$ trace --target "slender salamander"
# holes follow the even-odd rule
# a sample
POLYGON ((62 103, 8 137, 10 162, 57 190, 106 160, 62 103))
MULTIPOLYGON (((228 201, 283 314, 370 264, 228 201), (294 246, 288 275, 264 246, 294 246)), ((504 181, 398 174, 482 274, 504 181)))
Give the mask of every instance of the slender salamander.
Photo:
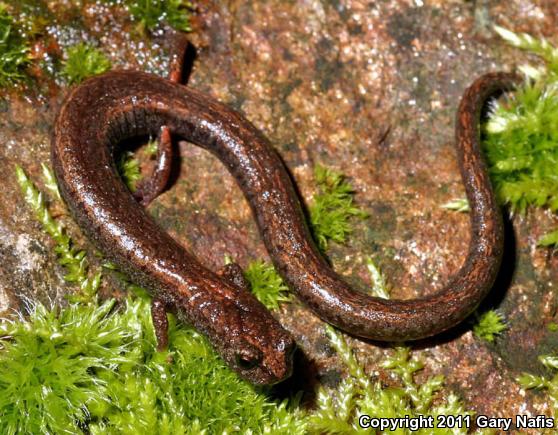
MULTIPOLYGON (((201 93, 156 76, 134 71, 114 71, 90 79, 71 91, 57 116, 52 143, 52 161, 62 194, 76 220, 107 257, 153 293, 155 325, 165 325, 165 310, 171 310, 205 334, 228 364, 253 383, 270 385, 290 375, 293 338, 249 292, 238 267, 232 266, 218 274, 207 269, 167 234, 161 230, 127 189, 117 173, 114 158, 117 144, 126 138, 142 135, 157 135, 164 124, 174 135, 204 148, 215 154, 233 175, 250 204, 263 240, 277 270, 291 289, 316 313, 327 322, 355 335, 383 341, 413 340, 437 334, 459 323, 473 311, 490 289, 499 269, 503 247, 502 217, 494 197, 479 145, 479 113, 487 98, 500 91, 513 89, 518 77, 504 73, 493 73, 482 76, 466 90, 457 113, 456 142, 459 164, 469 203, 472 232, 468 255, 462 267, 443 288, 432 294, 412 300, 384 300, 353 290, 333 271, 312 240, 299 199, 282 161, 264 137, 241 115, 201 93)), ((157 334, 164 341, 164 333, 157 334)))

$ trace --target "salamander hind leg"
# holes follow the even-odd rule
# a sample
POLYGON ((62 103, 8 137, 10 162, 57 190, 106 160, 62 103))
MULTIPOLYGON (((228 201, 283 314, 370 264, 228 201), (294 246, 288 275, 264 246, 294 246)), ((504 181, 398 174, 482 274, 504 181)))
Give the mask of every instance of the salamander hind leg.
POLYGON ((153 298, 151 305, 151 315, 157 341, 157 350, 161 351, 165 350, 168 346, 168 327, 167 308, 165 303, 161 299, 153 298))

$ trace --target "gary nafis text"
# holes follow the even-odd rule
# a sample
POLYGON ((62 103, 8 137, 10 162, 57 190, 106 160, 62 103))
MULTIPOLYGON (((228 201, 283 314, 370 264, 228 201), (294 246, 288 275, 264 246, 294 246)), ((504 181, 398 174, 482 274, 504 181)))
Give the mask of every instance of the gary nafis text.
POLYGON ((360 415, 359 420, 360 428, 384 431, 394 431, 398 429, 408 429, 412 431, 416 431, 420 429, 435 428, 464 428, 468 429, 472 427, 498 429, 505 431, 513 429, 531 429, 554 428, 555 424, 553 418, 542 415, 534 417, 523 415, 518 415, 513 418, 490 417, 485 415, 480 414, 475 416, 466 415, 468 416, 440 415, 435 417, 431 416, 409 416, 394 418, 372 417, 368 415, 360 415))

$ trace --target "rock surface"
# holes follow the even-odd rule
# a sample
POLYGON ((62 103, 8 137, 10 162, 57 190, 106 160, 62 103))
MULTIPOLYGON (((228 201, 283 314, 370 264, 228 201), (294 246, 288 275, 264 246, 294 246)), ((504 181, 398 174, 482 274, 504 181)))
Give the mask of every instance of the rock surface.
MULTIPOLYGON (((355 0, 198 1, 191 38, 198 51, 188 85, 203 91, 242 112, 275 146, 293 175, 304 198, 309 202, 313 193, 312 167, 318 163, 336 168, 349 176, 358 193, 356 200, 371 216, 359 225, 347 246, 332 245, 328 253, 337 270, 362 289, 370 283, 364 260, 369 255, 382 267, 396 298, 411 298, 437 290, 458 270, 465 257, 469 240, 468 215, 443 210, 440 205, 464 195, 453 146, 453 119, 460 96, 474 78, 487 71, 510 70, 523 61, 519 52, 508 47, 490 30, 493 23, 515 30, 552 37, 558 21, 558 6, 545 0, 460 0, 399 0, 375 1, 355 0)), ((536 356, 555 350, 558 336, 545 326, 556 318, 557 301, 554 288, 558 282, 557 256, 535 246, 536 239, 556 224, 556 219, 543 211, 529 211, 526 215, 508 219, 506 256, 501 277, 484 307, 498 307, 508 320, 509 329, 492 345, 473 337, 469 322, 441 337, 412 345, 426 364, 424 375, 444 374, 448 388, 464 399, 467 407, 483 415, 511 417, 518 413, 549 414, 548 403, 534 392, 523 393, 515 379, 522 371, 543 372, 536 356)), ((20 308, 28 300, 40 300, 48 304, 64 303, 63 295, 73 288, 64 282, 49 237, 43 234, 21 196, 14 176, 14 163, 19 163, 41 187, 40 163, 49 161, 50 133, 57 110, 69 87, 48 74, 37 77, 22 89, 4 93, 0 108, 0 172, 5 174, 0 196, 0 313, 20 308)), ((231 176, 213 155, 182 142, 180 173, 173 186, 149 207, 156 221, 211 268, 220 268, 227 253, 244 266, 251 260, 268 258, 248 206, 231 176)), ((47 3, 54 19, 35 49, 44 54, 44 63, 53 63, 63 49, 81 40, 97 42, 116 67, 140 69, 165 75, 168 62, 164 32, 142 37, 120 8, 90 3, 79 9, 62 0, 47 3)), ((278 314, 314 367, 312 377, 333 383, 335 370, 343 370, 327 344, 321 322, 297 301, 278 314)), ((387 347, 351 338, 359 358, 374 375, 387 347)), ((67 216, 63 217, 71 236, 93 256, 94 250, 67 216)), ((110 292, 114 284, 105 282, 103 291, 110 292)))

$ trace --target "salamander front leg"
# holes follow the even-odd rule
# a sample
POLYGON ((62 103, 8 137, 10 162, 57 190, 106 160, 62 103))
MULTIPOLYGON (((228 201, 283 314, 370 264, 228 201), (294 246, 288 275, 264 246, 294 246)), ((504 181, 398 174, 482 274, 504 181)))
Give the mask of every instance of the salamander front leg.
POLYGON ((157 350, 162 351, 166 349, 168 345, 168 321, 167 314, 166 305, 161 299, 153 298, 151 305, 151 315, 157 341, 157 350))
POLYGON ((159 195, 163 192, 168 183, 170 176, 172 165, 173 149, 170 131, 167 126, 162 126, 158 141, 158 150, 156 167, 151 175, 148 179, 141 183, 134 193, 134 197, 144 206, 148 205, 159 195))
MULTIPOLYGON (((163 192, 168 183, 170 176, 172 164, 173 152, 171 133, 167 126, 162 126, 158 140, 158 149, 156 166, 149 179, 142 183, 134 193, 134 197, 144 206, 148 205, 159 195, 163 192)), ((174 83, 180 84, 184 84, 184 71, 185 57, 189 47, 189 43, 184 35, 179 34, 176 39, 173 56, 171 56, 168 80, 174 83)))

